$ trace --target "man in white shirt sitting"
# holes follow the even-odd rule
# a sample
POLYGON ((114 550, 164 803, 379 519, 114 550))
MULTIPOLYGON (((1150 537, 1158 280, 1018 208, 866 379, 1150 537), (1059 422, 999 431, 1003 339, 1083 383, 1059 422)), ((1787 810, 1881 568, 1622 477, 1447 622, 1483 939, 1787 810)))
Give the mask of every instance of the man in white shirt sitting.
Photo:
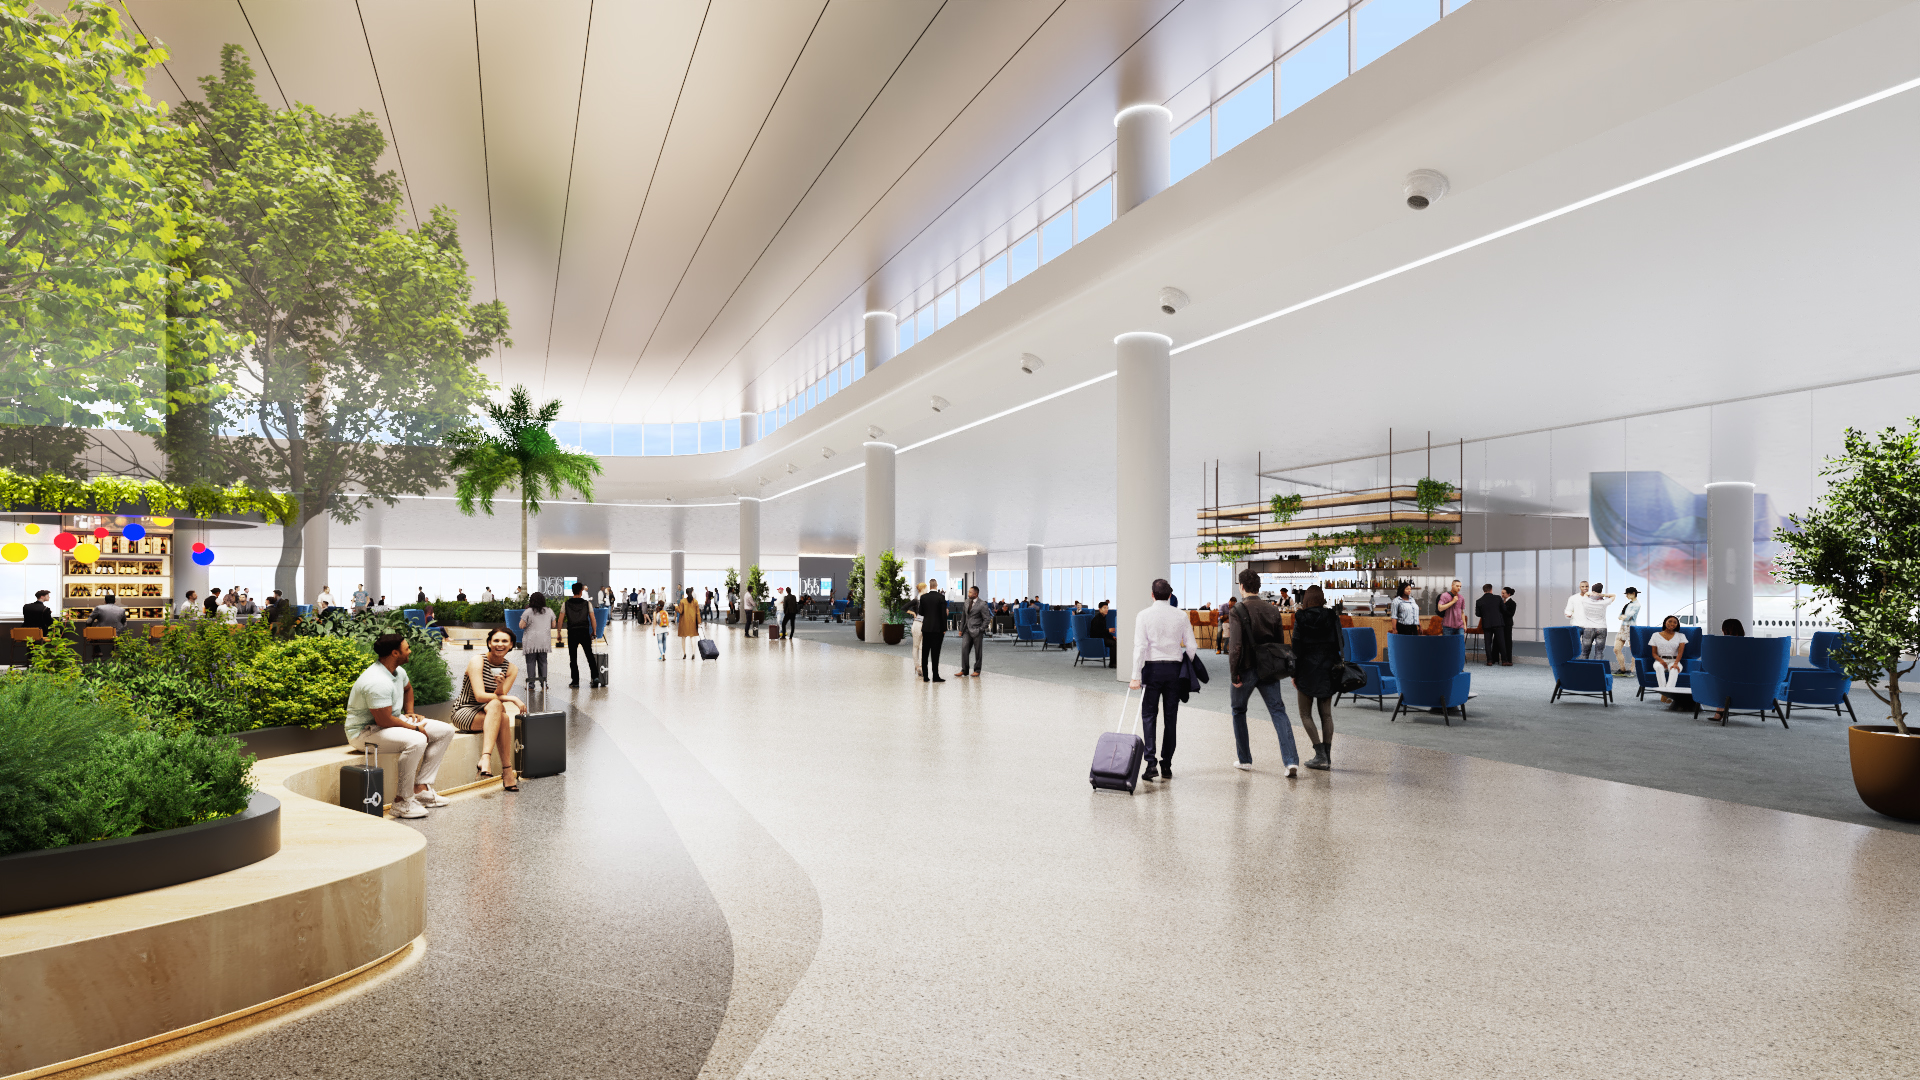
POLYGON ((1181 662, 1184 655, 1198 653, 1188 614, 1171 606, 1172 587, 1164 578, 1152 582, 1153 603, 1138 614, 1136 621, 1130 689, 1143 689, 1141 711, 1145 747, 1142 780, 1152 781, 1162 775, 1171 780, 1171 759, 1177 743, 1176 722, 1182 687, 1181 662), (1165 734, 1156 757, 1156 712, 1164 704, 1165 734))
POLYGON ((365 670, 349 690, 345 726, 350 745, 360 750, 370 743, 382 751, 397 755, 397 784, 393 813, 398 818, 421 818, 427 816, 426 808, 448 805, 433 787, 439 766, 456 731, 453 725, 414 714, 414 693, 403 665, 410 657, 410 646, 400 634, 384 634, 374 641, 375 663, 365 670))

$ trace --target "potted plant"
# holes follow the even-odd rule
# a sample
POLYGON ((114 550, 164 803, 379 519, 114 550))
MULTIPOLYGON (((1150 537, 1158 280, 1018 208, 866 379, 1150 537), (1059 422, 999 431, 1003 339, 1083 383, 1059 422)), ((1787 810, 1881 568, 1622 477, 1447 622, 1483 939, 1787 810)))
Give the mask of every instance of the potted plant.
POLYGON ((1872 810, 1903 820, 1920 820, 1920 735, 1906 725, 1900 678, 1915 666, 1903 658, 1920 650, 1920 478, 1920 419, 1909 419, 1907 431, 1888 428, 1877 437, 1848 428, 1841 457, 1829 458, 1821 475, 1830 481, 1825 495, 1805 516, 1793 515, 1774 537, 1786 550, 1776 561, 1776 578, 1812 588, 1814 601, 1827 607, 1844 638, 1832 654, 1849 677, 1862 683, 1889 708, 1890 725, 1854 724, 1849 729, 1849 752, 1857 793, 1872 810))
POLYGON ((849 585, 848 610, 853 613, 856 638, 865 641, 864 603, 865 597, 865 555, 857 555, 853 558, 849 585))
POLYGON ((874 584, 886 611, 886 622, 883 628, 883 643, 890 645, 897 644, 903 639, 907 618, 907 606, 911 598, 911 586, 907 579, 905 566, 890 549, 881 553, 874 584))
POLYGON ((738 600, 740 589, 739 577, 736 568, 729 567, 726 572, 726 577, 724 583, 724 590, 729 600, 729 609, 727 621, 730 625, 739 622, 738 600))

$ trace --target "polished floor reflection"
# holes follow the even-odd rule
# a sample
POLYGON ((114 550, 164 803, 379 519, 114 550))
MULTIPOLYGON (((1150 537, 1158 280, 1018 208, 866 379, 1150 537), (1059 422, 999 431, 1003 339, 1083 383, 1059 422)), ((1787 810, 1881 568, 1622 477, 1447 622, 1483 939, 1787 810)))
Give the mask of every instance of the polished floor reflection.
POLYGON ((1920 983, 1920 839, 1905 834, 1342 734, 1333 773, 1283 777, 1270 730, 1255 745, 1255 770, 1235 770, 1227 718, 1196 699, 1183 715, 1175 779, 1128 795, 1092 792, 1084 778, 1096 735, 1118 719, 1116 694, 1003 674, 930 686, 910 677, 906 649, 769 642, 720 631, 720 661, 654 660, 651 641, 616 625, 612 688, 553 695, 578 702, 570 771, 520 794, 464 801, 429 820, 435 885, 424 977, 164 1070, 163 1075, 938 1077, 1318 1076, 1337 1077, 1899 1076, 1920 1073, 1913 1000, 1920 983))

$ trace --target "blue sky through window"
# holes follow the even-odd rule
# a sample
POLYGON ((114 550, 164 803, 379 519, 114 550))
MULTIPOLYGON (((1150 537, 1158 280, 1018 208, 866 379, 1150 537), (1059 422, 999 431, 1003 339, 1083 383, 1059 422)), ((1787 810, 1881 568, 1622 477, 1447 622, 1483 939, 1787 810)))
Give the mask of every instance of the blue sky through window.
POLYGON ((1216 123, 1216 154, 1223 154, 1231 148, 1270 124, 1273 119, 1272 72, 1268 71, 1244 86, 1231 97, 1221 102, 1215 107, 1216 123))
POLYGON ((1354 13, 1354 65, 1356 69, 1366 65, 1436 22, 1440 16, 1438 0, 1369 0, 1354 13))
POLYGON ((1210 143, 1211 113, 1207 113, 1172 137, 1170 182, 1177 182, 1211 160, 1210 143))
POLYGON ((1343 17, 1312 41, 1296 50, 1280 63, 1280 114, 1285 115, 1345 78, 1348 74, 1347 21, 1343 17))

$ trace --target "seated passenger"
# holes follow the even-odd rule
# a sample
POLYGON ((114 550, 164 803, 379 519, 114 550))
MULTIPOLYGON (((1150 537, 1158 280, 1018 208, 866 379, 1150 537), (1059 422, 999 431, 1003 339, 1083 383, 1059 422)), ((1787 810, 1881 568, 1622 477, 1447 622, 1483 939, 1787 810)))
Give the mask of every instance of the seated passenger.
POLYGON ((374 641, 376 660, 354 683, 348 695, 345 726, 350 745, 359 750, 372 743, 377 749, 398 755, 396 799, 392 809, 397 818, 421 818, 427 816, 426 808, 448 805, 432 787, 440 764, 456 730, 451 725, 414 714, 414 692, 403 664, 411 657, 410 646, 400 634, 384 634, 374 641))
POLYGON ((513 759, 513 718, 527 711, 525 702, 508 694, 519 672, 506 658, 514 645, 512 635, 501 627, 488 632, 486 652, 472 659, 462 677, 452 714, 456 728, 483 732, 482 751, 476 766, 478 777, 484 779, 496 775, 491 767, 496 751, 502 764, 504 790, 519 791, 518 777, 510 764, 513 759))

